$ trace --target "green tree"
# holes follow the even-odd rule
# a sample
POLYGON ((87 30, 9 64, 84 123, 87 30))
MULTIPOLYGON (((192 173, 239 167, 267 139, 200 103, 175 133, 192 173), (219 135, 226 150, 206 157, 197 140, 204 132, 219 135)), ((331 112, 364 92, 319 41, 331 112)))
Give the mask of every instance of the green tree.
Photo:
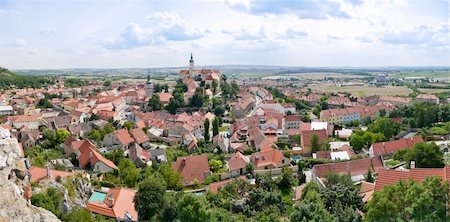
POLYGON ((290 189, 294 186, 296 186, 298 181, 294 178, 292 169, 288 167, 283 167, 282 170, 281 178, 278 182, 278 185, 280 189, 290 189))
POLYGON ((202 93, 198 92, 196 92, 191 98, 189 102, 189 105, 192 107, 201 107, 203 106, 205 101, 204 100, 204 95, 202 93))
POLYGON ((69 137, 70 133, 67 130, 63 129, 57 129, 55 133, 56 141, 57 144, 63 144, 67 137, 69 137))
POLYGON ((212 159, 214 160, 210 160, 209 163, 209 165, 212 169, 213 172, 217 172, 222 168, 223 164, 224 163, 220 160, 212 159))
POLYGON ((99 221, 95 219, 90 212, 83 208, 75 208, 71 210, 69 214, 63 216, 63 221, 72 222, 92 222, 99 221))
POLYGON ((62 193, 57 189, 52 187, 50 187, 44 192, 39 193, 35 194, 31 197, 31 203, 36 206, 41 207, 50 211, 57 216, 60 217, 62 216, 62 212, 60 210, 64 200, 62 193))
POLYGON ((379 133, 383 134, 385 138, 389 139, 393 136, 397 134, 399 132, 400 128, 399 124, 390 120, 390 119, 386 117, 382 117, 377 119, 371 124, 369 124, 368 129, 368 131, 375 133, 379 133))
POLYGON ((123 184, 127 186, 132 188, 135 187, 139 173, 139 170, 131 160, 126 158, 122 158, 119 162, 119 167, 118 165, 119 172, 119 176, 123 184))
POLYGON ((88 138, 98 142, 101 140, 102 136, 99 130, 93 129, 88 133, 87 138, 88 136, 88 138))
POLYGON ((111 85, 111 81, 110 80, 106 80, 105 82, 104 80, 103 86, 106 87, 110 87, 111 85))
POLYGON ((178 200, 177 206, 179 217, 180 218, 182 218, 182 221, 188 222, 207 221, 207 216, 206 209, 207 209, 205 201, 200 197, 198 197, 191 193, 185 193, 179 201, 178 200))
POLYGON ((126 121, 123 126, 129 131, 130 130, 134 127, 134 123, 130 121, 126 121))
POLYGON ((155 174, 149 177, 148 177, 138 185, 138 190, 135 196, 134 201, 135 208, 138 212, 138 216, 139 220, 146 220, 148 221, 154 218, 154 216, 158 214, 159 211, 165 207, 166 201, 165 195, 166 191, 166 186, 163 180, 159 174, 155 174))
POLYGON ((148 106, 151 111, 157 111, 162 109, 162 104, 160 100, 160 98, 158 94, 153 94, 150 100, 149 101, 148 106))
POLYGON ((169 103, 166 108, 166 109, 169 113, 173 115, 177 113, 176 112, 179 106, 179 103, 175 97, 171 97, 173 98, 170 98, 169 103))
POLYGON ((417 143, 412 150, 407 151, 406 156, 406 160, 408 164, 412 161, 416 161, 415 162, 416 167, 421 168, 439 168, 444 166, 443 155, 438 146, 434 143, 429 144, 425 143, 417 143))
POLYGON ((51 108, 53 107, 51 103, 48 99, 40 99, 36 106, 36 108, 51 108))
POLYGON ((206 118, 204 122, 204 138, 205 142, 209 142, 210 138, 210 129, 209 131, 210 127, 210 122, 208 118, 206 118))
POLYGON ((312 152, 316 152, 320 150, 319 137, 317 134, 313 134, 310 140, 311 144, 311 146, 312 152))
POLYGON ((213 128, 213 136, 215 136, 219 134, 219 129, 220 123, 218 118, 216 116, 213 120, 212 124, 213 128))
POLYGON ((418 183, 411 180, 407 181, 400 180, 399 182, 392 186, 386 186, 379 191, 375 192, 372 198, 366 207, 365 221, 370 221, 448 221, 450 218, 446 215, 447 209, 447 197, 450 190, 447 182, 442 183, 439 177, 427 177, 422 183, 418 183))
POLYGON ((308 192, 307 191, 306 195, 300 203, 294 206, 294 210, 290 215, 290 221, 307 222, 311 221, 320 222, 329 222, 334 221, 333 217, 326 209, 322 199, 321 198, 319 192, 312 190, 308 192))
POLYGON ((365 178, 366 182, 374 183, 375 179, 374 178, 371 170, 369 169, 366 175, 365 174, 365 178))
POLYGON ((366 144, 366 142, 362 136, 356 134, 352 134, 354 135, 351 135, 350 140, 349 142, 352 147, 355 151, 359 151, 363 149, 366 144))
POLYGON ((165 181, 167 186, 167 189, 177 190, 181 190, 183 187, 182 177, 181 176, 179 172, 175 170, 168 164, 163 164, 158 168, 158 172, 161 174, 165 181))

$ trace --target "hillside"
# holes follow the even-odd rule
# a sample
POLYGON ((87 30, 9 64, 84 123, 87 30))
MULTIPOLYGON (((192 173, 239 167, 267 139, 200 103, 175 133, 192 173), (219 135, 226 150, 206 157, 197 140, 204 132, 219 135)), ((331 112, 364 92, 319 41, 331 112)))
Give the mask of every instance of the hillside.
POLYGON ((53 81, 45 77, 39 76, 31 76, 17 75, 11 71, 5 68, 1 67, 0 68, 0 89, 24 88, 37 88, 41 87, 46 84, 50 83, 54 82, 53 81))

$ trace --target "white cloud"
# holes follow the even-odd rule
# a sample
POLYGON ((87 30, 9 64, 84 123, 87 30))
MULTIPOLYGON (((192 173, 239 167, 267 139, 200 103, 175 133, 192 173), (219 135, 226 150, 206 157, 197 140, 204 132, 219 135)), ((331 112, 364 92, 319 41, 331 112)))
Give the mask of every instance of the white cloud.
POLYGON ((27 45, 27 43, 24 39, 18 38, 16 39, 15 39, 13 43, 10 44, 10 46, 15 47, 23 47, 27 45))
POLYGON ((55 29, 49 28, 43 28, 38 31, 40 34, 47 34, 51 35, 56 34, 57 31, 55 29))

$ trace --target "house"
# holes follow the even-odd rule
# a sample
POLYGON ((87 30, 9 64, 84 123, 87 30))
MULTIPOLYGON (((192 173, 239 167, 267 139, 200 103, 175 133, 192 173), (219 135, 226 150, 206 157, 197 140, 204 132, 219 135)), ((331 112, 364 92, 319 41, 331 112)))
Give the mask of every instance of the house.
POLYGON ((71 117, 72 115, 73 123, 76 124, 84 123, 85 121, 88 117, 86 113, 76 110, 72 110, 70 113, 71 117))
POLYGON ((439 97, 435 96, 437 95, 427 94, 419 94, 416 98, 417 101, 433 103, 434 104, 439 104, 439 97))
POLYGON ((236 180, 241 180, 246 181, 246 177, 244 176, 239 176, 241 177, 228 179, 222 181, 216 182, 209 184, 208 189, 209 191, 213 193, 217 193, 219 190, 232 182, 236 180))
POLYGON ((120 117, 118 112, 110 110, 100 110, 96 112, 96 114, 101 120, 108 121, 112 119, 113 121, 117 121, 120 120, 120 117))
POLYGON ((133 138, 138 145, 145 149, 151 148, 150 147, 150 139, 145 133, 142 129, 138 128, 133 128, 135 129, 130 130, 130 133, 133 138))
POLYGON ((302 122, 301 120, 301 116, 299 115, 288 115, 284 117, 285 125, 285 129, 299 129, 302 122))
POLYGON ((157 149, 146 150, 147 153, 148 151, 150 158, 150 160, 152 163, 153 164, 167 162, 167 158, 165 153, 165 149, 161 149, 157 148, 157 149))
POLYGON ((399 150, 406 149, 411 149, 417 144, 423 142, 423 140, 421 136, 414 136, 416 137, 406 138, 402 138, 398 140, 389 141, 385 142, 380 142, 372 144, 369 150, 369 154, 371 157, 381 155, 385 156, 386 155, 390 155, 399 150))
POLYGON ((143 167, 151 164, 150 159, 150 156, 148 152, 144 151, 142 147, 141 147, 136 143, 134 143, 129 149, 129 158, 134 162, 137 167, 143 167), (147 163, 149 163, 150 161, 150 164, 147 163))
POLYGON ((70 155, 74 153, 78 153, 79 155, 79 149, 81 145, 85 142, 84 140, 80 140, 76 139, 72 136, 68 136, 70 137, 67 137, 63 144, 64 150, 66 154, 70 155))
POLYGON ((227 162, 228 170, 231 174, 231 177, 235 177, 237 176, 246 174, 246 167, 250 160, 247 156, 244 155, 240 152, 238 151, 234 154, 233 154, 227 162))
POLYGON ((89 167, 95 172, 96 172, 106 173, 118 168, 117 167, 112 161, 111 161, 102 156, 96 149, 94 144, 92 144, 89 140, 85 140, 81 146, 79 148, 79 154, 78 158, 80 167, 83 168, 89 167))
POLYGON ((222 152, 227 153, 229 152, 231 148, 230 146, 231 146, 229 138, 228 139, 225 135, 218 133, 220 134, 218 134, 212 138, 212 148, 219 148, 222 152))
POLYGON ((171 98, 173 97, 171 93, 170 93, 163 92, 159 93, 160 102, 161 102, 163 106, 165 106, 169 104, 171 98))
POLYGON ((107 193, 96 191, 94 191, 88 201, 86 208, 89 211, 93 213, 102 215, 111 218, 115 219, 117 221, 138 221, 138 213, 134 206, 134 198, 137 191, 126 188, 110 188, 107 193))
POLYGON ((59 178, 63 178, 75 175, 75 173, 71 172, 62 171, 56 170, 52 170, 48 168, 47 169, 39 167, 33 166, 31 166, 28 170, 28 171, 30 175, 30 181, 33 182, 39 182, 45 180, 55 180, 59 178))
POLYGON ((44 118, 44 122, 47 127, 54 130, 59 129, 64 129, 69 127, 72 123, 72 116, 68 115, 57 115, 59 116, 44 118))
POLYGON ((255 102, 255 100, 251 97, 247 97, 235 103, 230 103, 231 109, 231 113, 234 118, 241 118, 245 117, 246 114, 251 111, 254 106, 255 102))
POLYGON ((346 174, 350 175, 353 181, 360 181, 364 179, 364 175, 370 170, 375 173, 384 167, 381 157, 376 157, 361 159, 342 162, 338 162, 323 164, 314 165, 312 171, 312 179, 317 182, 324 188, 324 184, 321 178, 326 178, 327 174, 331 173, 342 174, 346 174))
POLYGON ((40 122, 41 116, 39 115, 20 115, 16 116, 5 116, 4 120, 3 118, 3 123, 11 124, 14 128, 19 129, 23 127, 25 127, 31 130, 37 130, 41 124, 40 122))
POLYGON ((312 151, 312 139, 314 135, 317 135, 318 137, 318 144, 320 145, 324 143, 327 140, 328 136, 326 130, 322 129, 323 130, 303 130, 301 134, 301 144, 303 148, 302 151, 303 154, 311 153, 312 151))
POLYGON ((124 150, 127 150, 135 141, 135 140, 126 129, 120 129, 108 134, 104 137, 103 142, 104 146, 114 149, 116 149, 120 148, 124 150))
POLYGON ((374 118, 378 116, 380 110, 384 110, 388 113, 394 108, 387 106, 380 105, 378 106, 350 107, 334 109, 322 110, 320 113, 320 120, 334 124, 347 124, 353 121, 359 121, 365 117, 374 118))
POLYGON ((8 105, 0 105, 0 115, 10 115, 14 114, 14 111, 12 106, 8 105))
POLYGON ((207 155, 198 155, 196 156, 177 157, 176 161, 172 163, 172 168, 180 173, 183 180, 184 185, 187 186, 193 185, 196 183, 204 184, 205 179, 211 175, 210 169, 209 168, 207 155))
POLYGON ((384 187, 388 185, 393 185, 401 180, 406 181, 410 179, 416 182, 422 182, 426 177, 433 176, 438 176, 441 180, 446 181, 450 183, 450 166, 448 165, 442 168, 414 168, 412 165, 410 170, 401 171, 397 170, 389 169, 382 169, 378 171, 377 179, 375 185, 375 192, 380 190, 384 187))
POLYGON ((282 152, 276 149, 270 148, 266 148, 256 153, 251 154, 251 161, 255 167, 255 170, 265 170, 270 169, 281 168, 290 164, 290 160, 284 156, 282 152))

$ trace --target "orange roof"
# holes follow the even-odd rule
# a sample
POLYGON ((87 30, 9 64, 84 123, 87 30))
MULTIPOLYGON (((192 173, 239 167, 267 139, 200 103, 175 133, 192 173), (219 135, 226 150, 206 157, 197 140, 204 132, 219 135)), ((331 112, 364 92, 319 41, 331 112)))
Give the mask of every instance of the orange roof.
POLYGON ((71 176, 76 174, 72 172, 61 171, 57 170, 48 170, 44 168, 33 166, 31 166, 28 170, 31 176, 30 182, 39 181, 41 181, 47 179, 52 180, 56 180, 57 177, 65 178, 66 177, 71 176), (48 173, 50 173, 51 177, 48 177, 48 173))
POLYGON ((170 98, 172 98, 172 94, 163 92, 161 93, 159 93, 160 101, 166 103, 164 102, 169 102, 170 98))
POLYGON ((241 169, 246 167, 247 164, 246 157, 239 151, 232 155, 228 161, 229 170, 231 171, 241 169))
POLYGON ((142 129, 138 128, 135 128, 130 131, 132 132, 130 132, 135 141, 139 144, 149 141, 149 138, 142 129))
POLYGON ((92 202, 87 204, 87 210, 91 211, 91 212, 118 219, 124 222, 126 213, 128 213, 131 217, 132 221, 137 221, 138 217, 138 214, 134 207, 134 196, 136 195, 136 191, 126 188, 110 188, 108 192, 105 197, 105 201, 98 201, 92 202), (113 201, 109 202, 111 198, 113 201))
POLYGON ((321 129, 323 130, 303 130, 301 134, 301 139, 304 147, 311 147, 311 139, 313 135, 317 135, 318 137, 318 142, 319 144, 325 141, 328 137, 327 133, 325 129, 321 129))
POLYGON ((417 143, 423 142, 423 140, 421 136, 414 136, 416 137, 408 138, 404 138, 397 140, 384 142, 374 143, 373 146, 373 154, 376 155, 382 155, 391 154, 399 150, 404 149, 410 149, 414 147, 417 143))
POLYGON ((212 183, 209 185, 209 190, 214 193, 218 192, 220 188, 224 187, 225 186, 235 180, 246 180, 246 178, 245 176, 241 176, 236 178, 232 178, 225 180, 221 181, 212 183))
POLYGON ((314 165, 313 170, 314 174, 318 177, 323 178, 329 173, 331 172, 339 174, 349 174, 352 176, 362 175, 367 173, 369 169, 373 172, 377 172, 384 167, 380 157, 371 157, 373 158, 368 158, 348 161, 323 164, 314 165))
POLYGON ((269 165, 271 165, 275 167, 280 163, 284 156, 281 151, 271 148, 267 148, 257 153, 252 154, 251 156, 251 160, 255 166, 256 167, 261 167, 269 165))
POLYGON ((185 185, 191 185, 195 179, 201 183, 205 183, 205 174, 209 174, 210 172, 207 155, 203 155, 191 156, 181 157, 177 157, 176 162, 172 163, 172 168, 180 173, 183 179, 185 185))
POLYGON ((114 132, 118 139, 123 145, 131 143, 135 141, 131 136, 129 132, 125 129, 121 129, 114 132))
POLYGON ((92 144, 89 140, 85 140, 79 149, 80 153, 80 155, 78 158, 79 161, 80 167, 84 168, 87 164, 90 164, 90 166, 94 166, 99 161, 103 163, 107 166, 114 169, 117 169, 117 166, 111 161, 102 156, 96 149, 94 144, 92 144))

